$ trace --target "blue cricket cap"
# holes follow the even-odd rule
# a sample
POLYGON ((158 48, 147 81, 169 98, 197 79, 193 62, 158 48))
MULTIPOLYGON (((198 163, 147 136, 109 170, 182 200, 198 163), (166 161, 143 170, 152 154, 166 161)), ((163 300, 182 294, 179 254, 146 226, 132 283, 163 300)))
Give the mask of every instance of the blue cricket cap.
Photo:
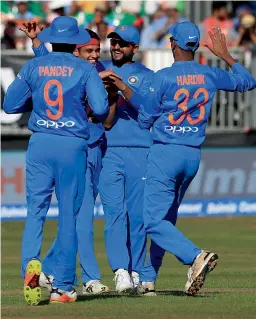
POLYGON ((127 25, 124 25, 117 27, 114 31, 109 34, 108 34, 107 38, 113 38, 117 36, 119 37, 123 40, 127 42, 134 43, 138 45, 140 40, 140 36, 138 30, 133 26, 127 25))
POLYGON ((43 29, 38 35, 38 39, 42 42, 58 43, 73 44, 84 44, 90 41, 91 39, 90 35, 85 29, 78 27, 77 20, 71 17, 63 16, 54 19, 50 27, 43 29))
POLYGON ((199 29, 196 25, 191 22, 186 21, 184 22, 178 23, 173 25, 169 28, 169 32, 171 36, 175 41, 179 47, 187 51, 195 51, 198 49, 200 42, 200 33, 199 29))

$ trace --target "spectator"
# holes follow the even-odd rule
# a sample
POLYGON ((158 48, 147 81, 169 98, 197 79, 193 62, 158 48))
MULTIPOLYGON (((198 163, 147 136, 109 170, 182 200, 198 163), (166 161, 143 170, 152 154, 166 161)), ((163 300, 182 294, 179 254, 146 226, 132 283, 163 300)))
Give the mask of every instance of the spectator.
POLYGON ((152 46, 155 48, 165 48, 169 47, 170 41, 169 42, 168 28, 172 25, 179 22, 181 22, 187 20, 179 16, 179 12, 177 8, 177 1, 167 1, 169 2, 164 2, 162 9, 165 15, 153 21, 151 25, 152 37, 151 35, 152 42, 152 46))
POLYGON ((164 17, 164 12, 161 10, 157 10, 152 17, 152 20, 150 24, 142 30, 141 36, 141 40, 140 45, 141 49, 147 49, 156 48, 158 47, 158 43, 154 37, 155 29, 154 31, 155 23, 155 22, 164 17))
POLYGON ((89 29, 90 29, 95 32, 100 36, 101 42, 101 47, 103 50, 107 50, 109 47, 109 40, 107 40, 107 34, 111 32, 113 30, 105 20, 104 18, 105 16, 105 9, 101 7, 96 7, 94 13, 94 20, 89 23, 87 27, 89 29))
POLYGON ((240 17, 240 19, 238 27, 238 36, 235 43, 235 46, 242 46, 246 48, 250 47, 252 45, 256 45, 256 33, 255 29, 256 25, 256 21, 255 17, 252 14, 248 13, 250 14, 245 14, 240 17))
POLYGON ((46 17, 46 12, 44 10, 46 3, 48 7, 48 3, 45 1, 29 1, 28 5, 28 9, 36 16, 40 17, 41 19, 45 19, 46 17))
MULTIPOLYGON (((151 17, 152 17, 158 12, 156 11, 161 12, 159 11, 158 11, 160 6, 163 1, 161 0, 145 0, 145 13, 151 17)), ((154 20, 156 19, 154 18, 153 18, 154 20)))
POLYGON ((16 23, 19 24, 23 23, 24 22, 29 20, 36 19, 36 17, 33 13, 28 10, 28 3, 24 1, 21 1, 17 3, 17 8, 18 12, 16 13, 14 13, 14 18, 16 23))
POLYGON ((98 27, 98 34, 101 40, 101 51, 107 53, 109 53, 110 47, 110 42, 108 38, 107 40, 107 36, 110 32, 110 31, 109 27, 107 23, 100 23, 98 27))
POLYGON ((75 1, 73 1, 71 5, 69 15, 74 17, 77 21, 79 26, 85 28, 87 27, 89 22, 93 20, 93 15, 92 13, 88 13, 84 11, 83 10, 83 6, 82 8, 81 2, 75 1))
POLYGON ((12 21, 7 21, 5 27, 3 34, 3 36, 1 40, 1 48, 4 49, 14 49, 16 48, 15 43, 15 38, 16 24, 12 21))
POLYGON ((47 22, 50 23, 57 17, 66 15, 67 11, 67 7, 71 5, 71 1, 69 0, 54 0, 50 2, 49 7, 49 8, 52 12, 49 13, 47 17, 47 22))
POLYGON ((236 16, 233 20, 234 27, 237 32, 238 30, 240 25, 240 21, 243 16, 247 15, 252 13, 252 11, 248 4, 244 4, 239 6, 238 6, 236 10, 236 16))
POLYGON ((105 11, 106 9, 106 2, 108 1, 97 0, 99 1, 74 1, 78 4, 82 11, 88 14, 93 14, 98 7, 103 8, 105 11))
POLYGON ((201 37, 201 43, 203 44, 207 41, 208 37, 208 31, 212 30, 212 28, 217 27, 219 27, 226 37, 227 43, 229 47, 234 45, 237 35, 234 29, 234 25, 233 21, 229 18, 229 14, 227 8, 227 3, 223 1, 214 1, 212 4, 212 15, 209 17, 203 20, 202 24, 200 25, 201 37))

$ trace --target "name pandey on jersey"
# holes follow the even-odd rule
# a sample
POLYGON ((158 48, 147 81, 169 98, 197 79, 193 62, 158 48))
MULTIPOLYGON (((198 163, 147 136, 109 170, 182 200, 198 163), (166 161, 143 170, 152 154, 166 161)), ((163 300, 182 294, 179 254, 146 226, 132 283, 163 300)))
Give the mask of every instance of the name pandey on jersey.
POLYGON ((67 66, 39 66, 39 76, 61 76, 65 77, 68 76, 70 77, 74 69, 74 68, 67 66))

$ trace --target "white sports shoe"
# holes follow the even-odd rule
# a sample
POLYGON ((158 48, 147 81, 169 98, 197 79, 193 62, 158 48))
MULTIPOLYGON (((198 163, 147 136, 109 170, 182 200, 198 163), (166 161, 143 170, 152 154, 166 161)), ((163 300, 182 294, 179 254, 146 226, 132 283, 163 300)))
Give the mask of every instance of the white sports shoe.
POLYGON ((153 282, 139 282, 138 286, 137 287, 137 294, 145 296, 149 296, 149 297, 153 296, 157 296, 155 289, 155 283, 153 282))
POLYGON ((50 292, 52 290, 53 276, 51 275, 46 275, 45 273, 41 272, 39 279, 39 286, 43 288, 47 288, 50 292))
POLYGON ((50 295, 50 303, 69 303, 74 302, 77 298, 77 294, 74 288, 70 291, 65 291, 57 288, 53 288, 50 295))
POLYGON ((189 295, 195 295, 201 289, 203 285, 207 275, 216 267, 218 260, 218 256, 217 254, 202 250, 200 254, 197 256, 192 265, 189 269, 188 272, 188 278, 187 282, 185 286, 185 292, 189 295))
POLYGON ((109 288, 106 286, 102 284, 100 280, 91 280, 85 284, 83 284, 83 289, 82 291, 83 295, 87 295, 102 294, 109 292, 109 288))
POLYGON ((132 270, 131 277, 133 285, 133 288, 136 288, 138 286, 139 282, 139 274, 137 272, 133 271, 132 270))
POLYGON ((128 271, 124 269, 118 269, 115 273, 114 281, 116 286, 116 291, 119 293, 126 292, 132 290, 133 286, 130 275, 128 271))

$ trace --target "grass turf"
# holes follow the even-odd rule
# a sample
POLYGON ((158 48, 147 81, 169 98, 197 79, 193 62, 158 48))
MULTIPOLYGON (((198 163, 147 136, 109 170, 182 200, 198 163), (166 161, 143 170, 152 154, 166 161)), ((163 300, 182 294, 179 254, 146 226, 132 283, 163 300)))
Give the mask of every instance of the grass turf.
MULTIPOLYGON (((187 267, 180 264, 173 256, 166 254, 157 283, 158 297, 144 297, 125 295, 117 295, 114 291, 113 275, 108 265, 104 248, 103 233, 104 221, 98 219, 95 223, 95 250, 102 274, 102 282, 108 285, 113 292, 103 296, 93 296, 85 297, 80 295, 76 303, 63 305, 48 305, 48 295, 46 291, 40 305, 36 307, 27 306, 23 298, 23 280, 19 277, 20 269, 21 238, 24 222, 2 222, 2 318, 53 318, 58 319, 66 317, 73 318, 144 318, 151 319, 182 318, 186 319, 199 318, 219 319, 224 318, 236 319, 255 318, 256 314, 256 246, 255 236, 256 230, 256 217, 245 217, 181 218, 177 226, 192 240, 201 247, 217 252, 220 258, 219 264, 209 277, 201 293, 195 297, 188 297, 182 293, 186 280, 187 267)), ((47 221, 44 232, 43 255, 51 244, 56 233, 56 221, 47 221)), ((76 289, 81 294, 81 286, 76 289)), ((78 267, 78 273, 80 279, 80 271, 78 267)))

